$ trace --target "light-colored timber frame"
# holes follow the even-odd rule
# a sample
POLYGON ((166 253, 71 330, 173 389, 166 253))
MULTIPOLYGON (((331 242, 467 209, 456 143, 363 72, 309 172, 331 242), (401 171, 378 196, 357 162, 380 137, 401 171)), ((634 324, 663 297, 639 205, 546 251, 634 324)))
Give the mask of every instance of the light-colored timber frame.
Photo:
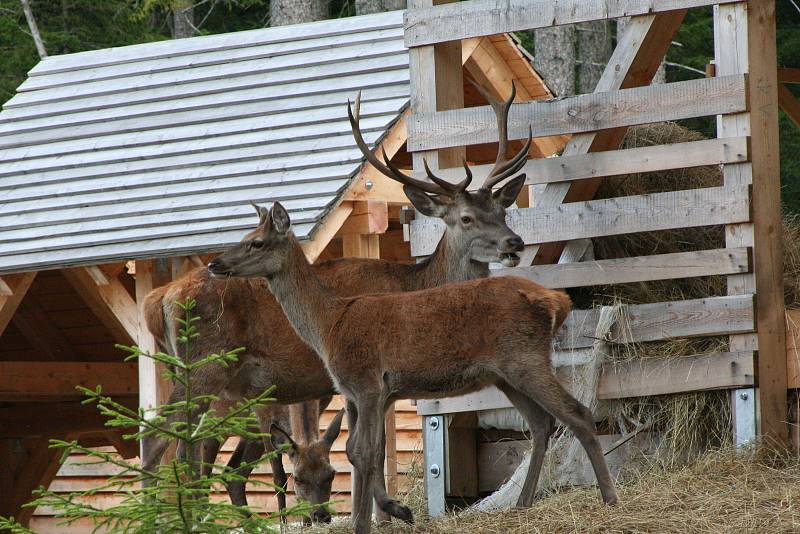
MULTIPOLYGON (((93 407, 81 405, 74 385, 93 387, 102 383, 104 392, 130 405, 136 404, 150 411, 168 398, 171 386, 163 380, 160 367, 147 358, 137 363, 76 361, 70 345, 31 300, 24 297, 38 275, 33 272, 0 275, 0 336, 11 321, 20 330, 27 330, 26 338, 37 342, 36 349, 44 355, 42 362, 0 361, 0 402, 20 402, 18 406, 0 408, 0 448, 8 459, 0 471, 0 515, 12 515, 26 524, 34 510, 20 508, 38 485, 48 485, 58 471, 60 454, 47 448, 48 438, 80 439, 82 444, 115 446, 126 458, 138 455, 135 445, 122 439, 123 431, 109 431, 93 407)), ((118 262, 99 265, 63 268, 60 272, 116 342, 129 345, 136 344, 146 350, 156 350, 156 342, 145 327, 141 304, 149 291, 207 263, 210 256, 190 255, 118 262), (126 269, 135 277, 132 294, 122 283, 121 276, 126 269)), ((387 178, 365 163, 311 238, 302 245, 310 262, 319 259, 334 239, 341 239, 343 256, 380 258, 381 237, 399 214, 398 207, 409 204, 400 184, 387 178)), ((494 92, 502 92, 514 80, 523 101, 552 97, 512 38, 506 35, 473 38, 465 42, 458 66, 489 85, 494 92)), ((376 148, 393 158, 406 144, 406 110, 386 132, 376 148)), ((393 413, 387 416, 387 487, 393 494, 397 489, 397 452, 393 413)), ((530 154, 535 157, 554 154, 564 146, 566 136, 538 138, 530 154)))
MULTIPOLYGON (((465 146, 498 138, 490 107, 462 109, 463 103, 447 89, 461 84, 454 64, 459 40, 496 33, 631 16, 594 93, 544 102, 519 103, 512 108, 509 119, 509 138, 522 139, 531 125, 534 135, 573 134, 560 158, 528 161, 528 184, 545 184, 529 207, 509 211, 510 225, 527 243, 521 267, 493 273, 523 276, 552 287, 571 287, 715 275, 727 276, 728 296, 688 301, 623 306, 609 336, 611 342, 652 341, 676 337, 730 335, 730 352, 692 356, 663 363, 636 363, 604 368, 597 395, 606 399, 717 389, 731 389, 737 444, 748 442, 759 436, 782 443, 787 441, 787 368, 782 256, 778 135, 778 104, 800 124, 800 104, 777 79, 774 2, 722 0, 512 0, 508 2, 412 0, 405 19, 405 42, 411 49, 412 109, 407 123, 415 173, 422 170, 422 156, 444 175, 450 174, 465 146), (579 263, 589 237, 710 225, 725 225, 725 249, 579 263), (649 87, 649 85, 689 7, 714 6, 715 77, 649 87), (603 176, 717 164, 723 167, 724 183, 720 187, 592 201, 603 176), (718 117, 718 139, 665 146, 618 150, 628 126, 710 115, 718 117)), ((430 514, 443 513, 445 496, 474 497, 476 493, 455 493, 465 476, 477 479, 476 471, 448 445, 450 428, 460 413, 511 406, 503 394, 493 388, 462 397, 418 402, 418 413, 425 415, 426 481, 430 514)), ((554 358, 557 367, 574 360, 577 352, 591 346, 598 310, 573 311, 556 343, 554 358)), ((412 256, 430 255, 442 230, 438 222, 419 217, 411 223, 412 256)), ((781 82, 800 82, 798 71, 781 69, 781 82)), ((478 181, 488 167, 475 169, 478 181)))

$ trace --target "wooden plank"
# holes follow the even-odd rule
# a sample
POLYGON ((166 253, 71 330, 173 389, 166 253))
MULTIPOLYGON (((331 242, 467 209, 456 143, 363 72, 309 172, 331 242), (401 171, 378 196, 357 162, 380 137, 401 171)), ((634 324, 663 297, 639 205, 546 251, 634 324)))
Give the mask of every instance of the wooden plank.
POLYGON ((598 0, 590 2, 582 0, 569 0, 554 2, 550 0, 508 0, 500 3, 494 0, 473 0, 467 4, 451 6, 437 6, 420 9, 410 9, 405 14, 405 44, 409 48, 474 37, 560 25, 664 12, 731 2, 736 0, 598 0))
POLYGON ((0 511, 4 516, 13 515, 23 526, 29 522, 34 512, 34 508, 22 508, 23 504, 31 500, 33 490, 43 485, 47 486, 55 476, 59 468, 62 450, 49 448, 49 439, 33 439, 23 441, 25 456, 14 478, 12 498, 2 503, 0 511))
POLYGON ((61 330, 54 325, 53 321, 43 309, 34 295, 29 295, 22 302, 12 320, 15 326, 29 342, 33 348, 41 353, 46 358, 52 360, 77 360, 77 354, 72 345, 61 330))
MULTIPOLYGON (((737 186, 697 189, 578 202, 555 206, 546 206, 513 210, 508 213, 508 226, 528 244, 537 244, 603 236, 743 222, 750 221, 749 186, 737 186)), ((428 255, 433 252, 444 230, 442 222, 427 219, 415 219, 411 224, 411 249, 413 257, 428 255)))
POLYGON ((313 234, 311 240, 300 243, 307 258, 311 263, 315 262, 333 237, 334 237, 349 216, 353 209, 352 202, 343 202, 327 215, 323 224, 319 226, 313 234))
POLYGON ((138 325, 135 302, 120 281, 112 278, 107 285, 98 285, 91 273, 84 267, 61 270, 63 275, 92 311, 108 329, 111 334, 119 343, 130 344, 138 337, 138 325))
POLYGON ((135 396, 137 391, 136 365, 128 363, 106 362, 59 362, 53 361, 27 362, 1 361, 0 366, 0 397, 5 401, 20 401, 24 399, 82 398, 83 394, 74 389, 77 384, 91 389, 98 385, 102 385, 104 394, 112 396, 135 396))
POLYGON ((778 81, 781 83, 796 84, 800 84, 800 69, 796 68, 778 68, 778 81))
POLYGON ((477 415, 473 413, 460 413, 453 416, 447 424, 446 443, 448 469, 446 471, 447 479, 446 490, 447 496, 455 496, 463 498, 476 498, 478 494, 478 462, 477 415))
POLYGON ((748 249, 743 247, 692 252, 663 254, 649 256, 523 267, 493 270, 491 276, 521 276, 550 288, 567 288, 685 278, 751 272, 751 260, 748 249))
POLYGON ((796 126, 800 128, 800 102, 789 89, 785 85, 779 84, 778 87, 778 101, 781 108, 794 123, 796 126))
MULTIPOLYGON (((747 137, 732 137, 617 150, 529 160, 521 170, 527 175, 526 184, 553 183, 599 177, 687 168, 728 163, 742 163, 749 160, 747 137)), ((489 174, 492 164, 471 166, 475 183, 479 184, 489 174)), ((455 180, 461 176, 458 169, 444 169, 438 175, 449 180, 455 180)))
MULTIPOLYGON (((509 139, 521 139, 527 137, 530 125, 535 137, 586 132, 703 116, 741 112, 747 109, 745 79, 741 74, 722 77, 699 79, 652 86, 624 89, 614 92, 579 95, 552 101, 520 103, 513 105, 509 114, 509 139)), ((408 124, 409 137, 408 148, 411 152, 490 142, 496 140, 497 132, 491 107, 483 106, 459 110, 436 112, 416 112, 410 118, 408 124)))
POLYGON ((748 75, 752 166, 754 240, 754 266, 756 293, 758 349, 757 371, 758 375, 758 431, 762 438, 788 444, 787 407, 787 379, 783 269, 782 217, 780 189, 779 133, 775 2, 754 2, 747 4, 748 75))
POLYGON ((604 365, 598 388, 598 399, 615 399, 670 394, 685 392, 753 386, 755 382, 754 353, 750 351, 741 351, 676 357, 665 360, 657 359, 641 359, 628 362, 604 365))
MULTIPOLYGON (((144 310, 144 299, 151 291, 169 281, 171 277, 171 271, 168 267, 166 259, 157 260, 136 260, 135 284, 137 312, 137 345, 144 351, 150 353, 158 352, 159 348, 154 337, 147 328, 144 310)), ((137 365, 139 381, 138 382, 139 406, 152 414, 152 409, 168 402, 172 387, 168 380, 162 377, 164 365, 150 358, 143 357, 138 359, 137 365)))
POLYGON ((0 336, 4 332, 33 282, 37 273, 22 273, 5 276, 3 280, 11 291, 11 295, 0 295, 0 336))
POLYGON ((787 389, 800 389, 800 309, 786 310, 786 319, 787 345, 786 349, 787 367, 787 389))
MULTIPOLYGON (((67 434, 78 435, 88 432, 109 430, 105 424, 109 419, 100 413, 94 404, 84 404, 77 401, 73 388, 72 401, 17 403, 0 409, 0 438, 37 437, 49 438, 67 434)), ((96 367, 95 369, 108 371, 122 369, 122 375, 132 382, 128 389, 135 395, 136 387, 135 364, 112 364, 117 367, 96 367)), ((136 408, 135 398, 128 394, 115 400, 132 409, 136 408)))
MULTIPOLYGON (((620 319, 614 323, 607 341, 613 343, 626 343, 664 340, 672 338, 695 337, 721 335, 732 333, 746 333, 755 331, 753 295, 735 295, 729 296, 635 305, 625 305, 620 308, 620 319)), ((599 309, 573 311, 568 317, 555 342, 556 350, 561 350, 589 347, 593 344, 599 309)))
POLYGON ((339 231, 340 234, 381 234, 387 231, 388 225, 388 206, 386 201, 377 200, 353 201, 353 210, 349 217, 342 226, 339 231))

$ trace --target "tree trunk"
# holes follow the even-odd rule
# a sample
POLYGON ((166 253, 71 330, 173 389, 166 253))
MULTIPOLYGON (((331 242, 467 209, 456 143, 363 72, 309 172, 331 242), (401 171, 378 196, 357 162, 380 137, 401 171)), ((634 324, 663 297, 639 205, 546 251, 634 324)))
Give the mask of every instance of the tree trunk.
POLYGON ((40 59, 47 57, 47 53, 31 8, 29 4, 28 0, 20 0, 26 19, 40 59))
POLYGON ((551 91, 557 96, 567 96, 575 94, 576 80, 575 70, 576 62, 575 25, 559 26, 539 29, 534 31, 534 45, 535 49, 534 64, 537 71, 544 79, 551 91))
POLYGON ((194 23, 194 0, 182 0, 174 5, 172 12, 173 18, 172 37, 176 39, 180 38, 193 37, 196 33, 194 23))
POLYGON ((328 2, 325 0, 271 0, 270 11, 271 26, 279 26, 328 19, 328 2))
POLYGON ((606 20, 576 24, 578 55, 578 93, 588 93, 593 92, 613 52, 612 36, 613 32, 612 22, 606 20))
POLYGON ((406 9, 406 0, 355 0, 356 15, 362 15, 374 13, 406 9))

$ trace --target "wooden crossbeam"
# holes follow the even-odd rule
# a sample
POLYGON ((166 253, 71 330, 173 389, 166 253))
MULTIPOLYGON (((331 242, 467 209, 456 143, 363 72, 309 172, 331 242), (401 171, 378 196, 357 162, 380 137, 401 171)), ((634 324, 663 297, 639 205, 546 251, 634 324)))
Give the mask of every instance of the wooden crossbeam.
POLYGON ((522 276, 550 288, 567 288, 685 278, 750 272, 752 259, 749 253, 749 248, 738 248, 664 254, 648 256, 557 264, 538 265, 491 271, 493 276, 522 276))
POLYGON ((35 401, 44 401, 58 399, 83 398, 82 394, 75 389, 77 384, 92 389, 101 384, 104 393, 113 396, 135 396, 138 390, 136 372, 136 364, 128 363, 106 362, 0 361, 0 400, 10 402, 26 400, 35 401))
POLYGON ((353 201, 353 210, 349 217, 339 230, 339 234, 380 234, 385 233, 388 228, 388 206, 387 202, 378 200, 353 201))
POLYGON ((12 320, 15 326, 29 342, 34 349, 38 351, 45 357, 52 360, 77 360, 76 352, 67 338, 58 328, 54 326, 51 319, 33 295, 29 295, 22 302, 12 320))
POLYGON ((796 84, 800 84, 800 69, 796 68, 778 68, 778 81, 781 83, 796 84))
POLYGON ((780 106, 787 115, 794 123, 798 127, 800 127, 800 102, 788 88, 782 84, 778 84, 778 101, 780 106))
MULTIPOLYGON (((521 237, 526 244, 537 244, 623 234, 744 222, 751 220, 749 186, 730 186, 658 193, 570 203, 558 206, 543 206, 510 211, 508 215, 508 226, 521 237)), ((431 254, 435 249, 444 230, 444 224, 439 220, 427 218, 411 221, 412 232, 411 252, 413 256, 423 256, 431 254)))
MULTIPOLYGON (((731 163, 741 163, 749 160, 748 150, 749 140, 744 136, 738 137, 711 139, 682 143, 632 148, 610 151, 528 160, 520 172, 527 173, 526 184, 544 184, 635 173, 639 173, 731 163)), ((492 168, 493 164, 471 166, 475 187, 479 186, 492 168)), ((442 178, 455 181, 463 178, 463 169, 444 169, 438 173, 442 178)))
POLYGON ((508 0, 501 2, 494 0, 472 0, 467 4, 437 6, 408 10, 405 16, 405 43, 408 48, 480 36, 541 28, 553 26, 639 15, 643 15, 732 2, 738 0, 596 0, 589 2, 581 0, 508 0))
POLYGON ((105 326, 118 343, 131 344, 137 339, 138 327, 136 308, 135 302, 126 289, 118 279, 106 277, 102 270, 83 267, 64 269, 60 271, 92 311, 105 326))
MULTIPOLYGON (((722 77, 698 79, 644 87, 629 88, 611 92, 585 94, 551 101, 537 101, 514 104, 509 114, 508 127, 509 140, 526 138, 530 127, 535 137, 580 133, 697 117, 741 112, 747 109, 745 85, 745 78, 742 74, 722 77)), ((409 139, 408 148, 412 151, 431 150, 490 142, 497 139, 497 129, 492 109, 488 105, 470 108, 436 112, 419 112, 412 115, 408 122, 409 139)))
POLYGON ((5 292, 11 294, 0 294, 0 334, 1 336, 10 322, 26 294, 36 276, 36 272, 10 275, 6 275, 3 277, 5 292))
MULTIPOLYGON (((77 435, 96 431, 108 432, 112 431, 104 425, 109 419, 100 413, 94 404, 84 404, 78 401, 60 402, 19 403, 6 407, 0 408, 0 438, 27 438, 36 437, 51 438, 68 434, 77 435)), ((136 402, 132 396, 116 398, 119 403, 132 409, 136 409, 136 402)))

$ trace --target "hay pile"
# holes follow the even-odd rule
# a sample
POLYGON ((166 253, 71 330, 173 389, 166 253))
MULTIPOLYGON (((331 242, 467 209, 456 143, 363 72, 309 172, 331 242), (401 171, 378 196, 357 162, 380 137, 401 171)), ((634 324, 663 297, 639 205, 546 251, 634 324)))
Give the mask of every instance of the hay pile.
MULTIPOLYGON (((461 514, 430 520, 419 517, 414 527, 395 523, 372 530, 378 534, 451 534, 459 533, 482 534, 575 533, 601 532, 622 533, 644 532, 661 533, 730 533, 765 532, 776 533, 800 531, 800 459, 771 453, 755 455, 737 454, 727 449, 707 453, 690 466, 673 471, 664 471, 655 466, 646 474, 618 485, 620 504, 614 508, 601 505, 598 490, 581 488, 566 490, 539 501, 531 509, 514 509, 492 514, 461 514)), ((346 523, 324 528, 315 528, 305 532, 316 534, 343 534, 351 528, 346 523)))

